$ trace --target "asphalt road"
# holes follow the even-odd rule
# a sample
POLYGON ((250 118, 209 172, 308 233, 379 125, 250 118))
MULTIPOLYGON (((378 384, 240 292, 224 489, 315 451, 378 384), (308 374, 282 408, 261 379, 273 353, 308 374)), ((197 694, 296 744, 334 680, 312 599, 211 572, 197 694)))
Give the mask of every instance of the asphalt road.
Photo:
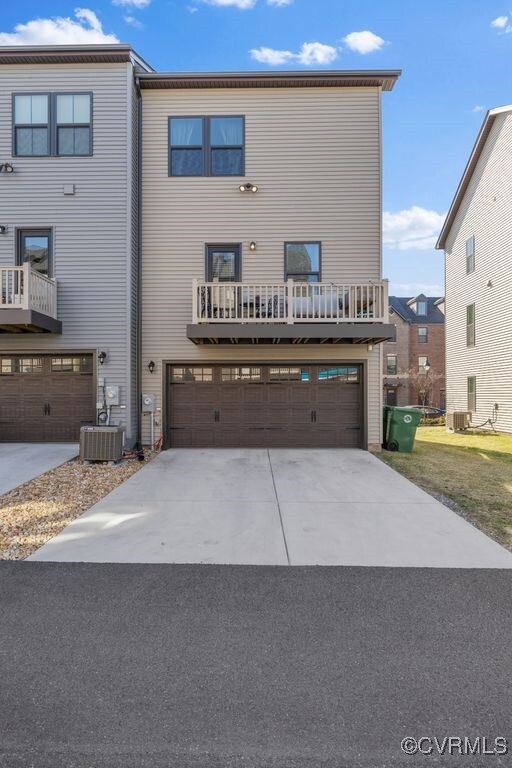
POLYGON ((498 735, 507 738, 512 746, 512 571, 413 569, 81 564, 3 561, 0 565, 0 767, 5 768, 367 768, 394 768, 406 766, 510 766, 511 756, 405 756, 399 747, 403 737, 487 737, 491 746, 498 735))

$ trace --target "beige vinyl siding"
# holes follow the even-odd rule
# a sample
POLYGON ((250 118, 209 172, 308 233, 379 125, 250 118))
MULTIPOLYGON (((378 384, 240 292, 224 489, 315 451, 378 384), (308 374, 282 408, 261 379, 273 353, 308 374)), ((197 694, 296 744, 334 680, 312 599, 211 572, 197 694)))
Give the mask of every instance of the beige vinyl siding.
POLYGON ((490 417, 494 403, 500 405, 496 429, 512 432, 512 259, 511 255, 512 231, 512 114, 503 113, 496 117, 446 242, 446 285, 447 407, 449 411, 467 409, 467 377, 476 376, 477 409, 473 420, 478 424, 490 417), (474 347, 466 347, 466 306, 475 303, 476 343, 474 347), (475 271, 466 275, 466 240, 475 235, 475 271), (493 287, 486 286, 490 280, 493 287))
MULTIPOLYGON (((380 280, 380 88, 265 88, 255 89, 143 90, 143 255, 142 278, 143 304, 142 324, 143 390, 157 394, 158 408, 162 406, 162 360, 333 361, 368 359, 369 443, 380 444, 381 385, 378 348, 369 354, 365 346, 300 345, 272 347, 196 347, 186 336, 186 324, 191 322, 192 279, 205 279, 205 244, 240 243, 242 247, 242 281, 284 281, 284 241, 322 241, 322 280, 334 282, 380 280), (173 178, 168 177, 168 116, 178 115, 224 115, 245 115, 246 146, 245 177, 173 178), (258 194, 239 193, 238 185, 249 181, 259 186, 258 194), (152 376, 145 367, 152 358, 158 365, 152 376), (256 251, 249 251, 250 241, 255 240, 256 251)), ((149 439, 146 422, 143 439, 149 439)))
POLYGON ((0 73, 0 159, 11 159, 11 96, 13 92, 70 92, 91 91, 93 95, 93 157, 12 157, 15 172, 1 179, 0 192, 1 223, 7 225, 7 234, 0 236, 0 265, 11 265, 15 263, 16 228, 53 227, 54 273, 58 282, 58 316, 64 326, 62 335, 34 334, 1 334, 0 351, 105 350, 108 355, 107 362, 98 369, 98 374, 105 377, 106 383, 120 385, 122 408, 112 410, 113 420, 128 425, 128 439, 133 436, 133 421, 130 411, 134 373, 129 353, 130 314, 133 310, 127 298, 131 292, 129 266, 131 242, 130 154, 128 150, 130 115, 127 84, 132 82, 131 64, 32 65, 1 65, 0 73), (75 184, 75 196, 65 196, 62 189, 65 184, 75 184))

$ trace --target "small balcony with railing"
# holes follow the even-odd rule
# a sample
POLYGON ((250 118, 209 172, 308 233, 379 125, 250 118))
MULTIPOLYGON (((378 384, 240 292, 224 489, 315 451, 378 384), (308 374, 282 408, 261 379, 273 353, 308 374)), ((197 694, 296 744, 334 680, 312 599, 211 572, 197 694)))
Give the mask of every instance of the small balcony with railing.
POLYGON ((192 288, 192 324, 187 326, 187 337, 196 344, 311 343, 330 343, 371 344, 393 339, 395 331, 388 318, 388 285, 386 280, 373 282, 344 284, 300 282, 268 283, 205 282, 194 280, 192 288))
POLYGON ((57 318, 57 281, 33 269, 29 262, 21 266, 0 267, 0 333, 62 333, 62 324, 57 318))

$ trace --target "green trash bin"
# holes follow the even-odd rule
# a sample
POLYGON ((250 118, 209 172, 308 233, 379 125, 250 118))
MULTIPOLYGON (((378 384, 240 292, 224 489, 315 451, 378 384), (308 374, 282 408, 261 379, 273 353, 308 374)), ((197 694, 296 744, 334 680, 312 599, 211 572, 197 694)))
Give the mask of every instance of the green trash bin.
POLYGON ((388 410, 386 428, 384 434, 385 448, 390 451, 411 452, 413 448, 417 427, 421 418, 421 411, 417 409, 389 406, 385 406, 388 410))

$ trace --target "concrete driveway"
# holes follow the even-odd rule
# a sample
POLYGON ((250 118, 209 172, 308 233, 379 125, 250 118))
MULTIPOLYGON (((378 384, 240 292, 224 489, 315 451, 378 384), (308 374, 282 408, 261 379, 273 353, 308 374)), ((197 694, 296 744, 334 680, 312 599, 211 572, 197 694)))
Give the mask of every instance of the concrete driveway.
POLYGON ((167 450, 75 521, 31 556, 30 560, 104 562, 197 563, 277 565, 333 565, 512 568, 512 554, 370 454, 355 450, 295 450, 285 449, 187 450, 167 450))
POLYGON ((25 443, 0 443, 0 496, 46 472, 68 461, 79 454, 79 444, 25 443))

